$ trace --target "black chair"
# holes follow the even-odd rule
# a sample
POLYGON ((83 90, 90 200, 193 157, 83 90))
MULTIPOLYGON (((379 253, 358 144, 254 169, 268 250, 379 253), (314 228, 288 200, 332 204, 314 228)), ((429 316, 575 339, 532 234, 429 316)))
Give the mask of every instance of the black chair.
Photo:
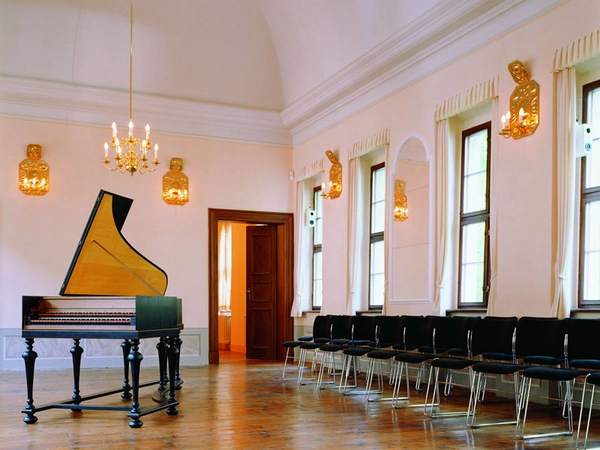
MULTIPOLYGON (((316 352, 319 347, 330 342, 331 336, 331 322, 332 316, 328 315, 317 315, 313 323, 313 341, 302 343, 299 347, 300 350, 298 384, 305 384, 303 378, 303 374, 306 369, 306 358, 309 351, 313 351, 313 361, 311 368, 314 372, 317 358, 316 352)), ((316 378, 312 381, 317 382, 316 378)))
POLYGON ((482 361, 475 363, 471 368, 473 375, 467 412, 467 425, 471 427, 478 427, 511 424, 517 423, 514 418, 509 421, 495 421, 488 423, 476 423, 476 416, 478 404, 484 402, 484 395, 487 388, 487 381, 490 374, 496 377, 511 376, 513 380, 513 391, 506 391, 496 388, 492 391, 512 394, 515 402, 515 417, 518 413, 519 397, 519 372, 527 366, 518 363, 516 345, 517 327, 518 321, 516 317, 504 317, 486 316, 474 325, 472 337, 472 347, 473 355, 479 357, 482 361))
POLYGON ((516 435, 523 439, 527 439, 561 435, 573 435, 573 414, 572 410, 573 390, 573 384, 576 378, 588 373, 584 371, 568 368, 568 321, 554 318, 524 317, 519 320, 517 328, 517 355, 521 357, 526 364, 538 364, 523 370, 519 406, 517 417, 516 435), (528 409, 531 396, 531 388, 533 380, 554 382, 558 384, 558 398, 553 398, 549 395, 541 396, 548 400, 557 400, 562 406, 562 416, 566 416, 568 425, 566 431, 550 432, 526 435, 525 431, 528 409))
POLYGON ((438 349, 438 344, 443 341, 445 327, 443 323, 451 321, 451 317, 439 316, 404 316, 403 325, 403 343, 392 346, 397 350, 403 350, 394 357, 395 367, 393 383, 392 406, 396 408, 425 406, 422 404, 406 404, 410 399, 410 385, 409 368, 413 365, 417 365, 417 372, 415 378, 415 389, 420 391, 420 382, 424 377, 427 362, 437 357, 438 352, 448 351, 448 347, 438 349), (401 387, 403 379, 405 379, 406 395, 400 396, 401 387), (441 336, 442 340, 437 339, 441 336))
MULTIPOLYGON (((369 351, 366 355, 368 359, 368 364, 366 376, 365 401, 369 401, 382 400, 370 398, 373 394, 378 395, 383 393, 384 386, 383 381, 384 374, 383 367, 383 362, 391 360, 395 356, 401 352, 393 348, 394 344, 401 344, 403 341, 403 322, 407 316, 378 316, 377 325, 377 334, 376 345, 377 349, 369 351), (377 376, 377 390, 372 389, 373 378, 377 376)), ((390 372, 390 379, 394 376, 390 372)))
POLYGON ((343 375, 340 379, 339 389, 341 393, 347 394, 354 393, 354 389, 358 386, 358 374, 361 372, 360 365, 361 358, 376 347, 376 342, 377 316, 361 315, 357 315, 354 319, 352 326, 351 340, 343 351, 342 369, 343 375), (351 371, 353 375, 353 384, 349 385, 348 383, 351 371))
MULTIPOLYGON (((317 349, 322 353, 321 363, 317 380, 317 387, 322 388, 325 367, 328 366, 329 374, 333 376, 333 383, 335 383, 336 374, 335 355, 346 348, 351 341, 352 337, 352 327, 354 320, 354 316, 346 315, 335 315, 331 317, 330 328, 330 341, 317 349), (327 358, 329 358, 329 363, 326 362, 327 358)), ((343 373, 343 366, 341 373, 343 373)))
POLYGON ((600 372, 592 372, 587 375, 584 382, 583 388, 583 392, 581 402, 581 407, 578 428, 576 442, 577 444, 577 448, 579 448, 580 434, 581 427, 583 414, 583 410, 585 405, 585 395, 587 386, 590 385, 592 387, 591 390, 589 404, 588 408, 589 408, 585 433, 584 443, 582 448, 585 449, 587 448, 588 439, 589 435, 589 429, 591 421, 596 387, 600 385, 600 372))
POLYGON ((591 373, 587 376, 583 386, 579 419, 578 423, 577 442, 579 444, 581 426, 585 404, 586 389, 589 384, 592 387, 589 405, 589 411, 585 435, 584 448, 586 448, 593 405, 595 392, 596 387, 600 381, 600 342, 598 342, 598 335, 600 331, 600 319, 589 319, 576 318, 572 319, 567 319, 568 339, 568 360, 570 368, 583 370, 591 373))
MULTIPOLYGON (((289 360, 294 361, 295 359, 295 349, 304 343, 312 341, 313 337, 311 336, 301 336, 297 340, 285 341, 282 345, 286 350, 282 375, 282 380, 285 381, 291 379, 286 377, 286 372, 289 360)), ((295 366, 299 369, 299 363, 295 366)), ((292 379, 297 380, 297 376, 292 379)))
POLYGON ((455 383, 453 379, 455 371, 468 369, 469 385, 472 381, 471 367, 475 362, 471 346, 473 329, 480 319, 475 317, 454 317, 449 321, 444 322, 440 328, 439 339, 440 344, 446 347, 446 355, 436 357, 431 361, 425 400, 425 414, 434 417, 465 415, 464 411, 451 411, 443 412, 433 410, 440 404, 440 384, 444 385, 444 396, 449 396, 455 383), (440 370, 445 370, 445 380, 440 383, 440 370), (431 391, 431 402, 429 395, 431 391))

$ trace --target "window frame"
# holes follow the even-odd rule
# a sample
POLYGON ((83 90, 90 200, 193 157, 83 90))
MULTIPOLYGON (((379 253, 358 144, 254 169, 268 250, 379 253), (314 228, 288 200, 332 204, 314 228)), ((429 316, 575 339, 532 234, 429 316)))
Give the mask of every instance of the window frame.
MULTIPOLYGON (((368 299, 368 311, 379 311, 383 309, 383 305, 373 304, 371 296, 372 272, 371 270, 372 266, 372 244, 379 242, 383 242, 384 251, 385 253, 385 217, 384 220, 384 230, 375 232, 372 229, 374 206, 373 197, 374 174, 379 170, 383 169, 386 180, 385 186, 387 186, 387 174, 385 171, 385 162, 386 161, 370 166, 369 185, 369 252, 368 269, 367 273, 368 281, 367 297, 368 299)), ((386 198, 384 196, 384 206, 383 210, 385 211, 386 198)), ((386 190, 384 187, 384 195, 386 194, 386 190)))
POLYGON ((315 281, 320 280, 322 288, 323 278, 322 269, 319 280, 315 276, 315 256, 318 252, 321 256, 321 270, 322 268, 322 235, 320 243, 316 243, 315 235, 318 227, 320 226, 322 232, 322 226, 317 222, 322 221, 322 211, 319 211, 316 205, 317 200, 320 200, 322 206, 322 200, 321 196, 322 188, 320 185, 313 188, 312 204, 312 208, 315 213, 315 225, 313 228, 311 238, 312 243, 311 248, 311 311, 320 311, 322 307, 322 292, 321 295, 321 305, 315 305, 315 281))
POLYGON ((457 309, 487 309, 489 299, 491 270, 490 265, 490 213, 491 207, 490 203, 491 197, 490 192, 491 180, 491 121, 463 130, 461 138, 460 181, 459 220, 458 259, 457 282, 457 309), (486 209, 465 213, 463 211, 465 196, 465 144, 468 137, 484 130, 487 130, 487 146, 485 196, 486 209), (482 303, 463 302, 462 296, 463 256, 463 238, 465 226, 476 224, 477 223, 484 223, 485 231, 484 241, 483 272, 483 284, 482 303))
MULTIPOLYGON (((580 174, 579 195, 580 203, 579 220, 578 269, 579 273, 578 292, 577 296, 579 308, 596 308, 600 307, 600 299, 590 300, 583 298, 584 292, 585 282, 584 272, 585 274, 585 248, 584 248, 586 232, 586 205, 595 202, 600 202, 600 184, 586 189, 586 171, 587 157, 585 156, 580 159, 580 174)), ((600 89, 600 79, 582 85, 582 123, 588 123, 588 104, 590 92, 600 89)))

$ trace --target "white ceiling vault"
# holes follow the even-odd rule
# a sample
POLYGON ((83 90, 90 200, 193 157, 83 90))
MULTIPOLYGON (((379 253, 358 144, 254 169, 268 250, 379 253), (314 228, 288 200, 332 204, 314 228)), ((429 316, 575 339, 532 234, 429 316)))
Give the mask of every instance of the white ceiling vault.
MULTIPOLYGON (((567 0, 134 0, 133 57, 133 117, 153 124, 154 130, 167 133, 286 146, 300 143, 567 0)), ((129 0, 0 0, 0 115, 87 124, 107 127, 114 119, 126 124, 129 114, 129 0)))

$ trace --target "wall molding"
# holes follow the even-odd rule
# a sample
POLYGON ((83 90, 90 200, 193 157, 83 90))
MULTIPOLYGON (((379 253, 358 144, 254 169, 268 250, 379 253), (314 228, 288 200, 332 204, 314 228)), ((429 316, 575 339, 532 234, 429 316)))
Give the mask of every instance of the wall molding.
POLYGON ((485 0, 452 0, 444 1, 414 22, 411 28, 394 35, 371 50, 287 108, 282 113, 283 124, 291 130, 295 146, 344 121, 417 81, 487 44, 553 8, 566 2, 566 0, 504 0, 488 11, 485 0), (479 8, 483 13, 477 14, 479 8))
MULTIPOLYGON (((151 124, 153 133, 158 133, 274 146, 291 147, 291 133, 283 124, 279 112, 260 110, 133 93, 133 117, 136 128, 140 133, 146 123, 151 124)), ((129 120, 129 92, 40 80, 0 76, 0 116, 105 127, 110 138, 110 124, 114 121, 125 131, 129 120)))

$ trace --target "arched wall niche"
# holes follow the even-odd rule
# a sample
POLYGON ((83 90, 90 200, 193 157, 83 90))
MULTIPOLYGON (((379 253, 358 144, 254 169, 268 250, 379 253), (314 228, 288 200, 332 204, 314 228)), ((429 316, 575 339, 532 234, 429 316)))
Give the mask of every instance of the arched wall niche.
POLYGON ((386 314, 431 314, 432 298, 431 292, 432 264, 432 213, 433 198, 432 191, 432 164, 423 138, 418 135, 411 135, 404 140, 393 158, 391 178, 388 184, 390 191, 388 198, 392 199, 390 203, 389 226, 388 283, 386 314), (408 199, 409 218, 404 221, 394 221, 393 203, 396 180, 403 180, 405 184, 405 193, 408 199))

